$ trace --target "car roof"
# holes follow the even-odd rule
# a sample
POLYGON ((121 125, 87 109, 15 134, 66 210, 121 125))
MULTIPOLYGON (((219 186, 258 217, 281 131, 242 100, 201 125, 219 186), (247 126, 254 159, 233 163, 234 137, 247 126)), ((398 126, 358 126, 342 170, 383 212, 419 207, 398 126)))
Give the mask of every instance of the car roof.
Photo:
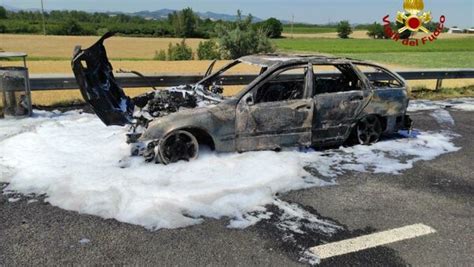
POLYGON ((351 60, 343 58, 334 57, 325 55, 318 55, 310 54, 306 55, 294 54, 260 54, 256 55, 245 56, 238 59, 240 62, 263 67, 270 67, 279 64, 308 63, 306 62, 317 63, 347 63, 351 62, 351 60))

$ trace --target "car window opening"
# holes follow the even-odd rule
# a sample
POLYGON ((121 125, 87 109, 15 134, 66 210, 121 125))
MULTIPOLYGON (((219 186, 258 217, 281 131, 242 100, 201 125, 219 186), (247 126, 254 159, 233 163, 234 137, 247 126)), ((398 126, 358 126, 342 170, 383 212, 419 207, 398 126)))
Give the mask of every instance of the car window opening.
POLYGON ((273 102, 293 100, 302 99, 304 95, 305 87, 305 79, 308 68, 306 67, 295 67, 297 68, 287 69, 281 72, 269 80, 265 82, 265 84, 258 89, 256 95, 256 103, 260 103, 273 102))
POLYGON ((369 65, 363 64, 359 64, 355 63, 354 65, 359 68, 361 72, 365 74, 368 79, 373 87, 380 88, 401 88, 405 86, 395 77, 384 69, 369 65))
POLYGON ((314 66, 314 88, 313 95, 332 93, 352 91, 358 90, 362 90, 362 83, 360 79, 356 73, 350 65, 346 64, 340 64, 336 65, 318 65, 314 66))

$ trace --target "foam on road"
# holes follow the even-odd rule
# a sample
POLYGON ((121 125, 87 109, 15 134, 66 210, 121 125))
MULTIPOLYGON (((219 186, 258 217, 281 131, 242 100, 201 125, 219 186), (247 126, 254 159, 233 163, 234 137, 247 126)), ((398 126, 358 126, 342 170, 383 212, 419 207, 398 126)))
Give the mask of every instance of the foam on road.
MULTIPOLYGON (((46 202, 61 208, 143 226, 149 229, 176 228, 200 223, 206 218, 230 218, 230 227, 246 227, 269 217, 265 212, 267 205, 273 204, 286 211, 288 216, 307 217, 304 213, 296 213, 287 205, 278 201, 275 194, 312 187, 334 185, 336 177, 350 171, 399 174, 404 170, 412 168, 414 163, 421 160, 431 160, 443 154, 460 150, 451 141, 456 136, 448 132, 422 132, 414 139, 402 138, 386 140, 372 146, 359 146, 328 150, 323 152, 290 150, 279 152, 258 152, 221 154, 205 151, 197 161, 172 164, 167 166, 145 163, 142 158, 129 158, 129 146, 125 142, 125 129, 120 127, 105 127, 96 116, 75 111, 66 113, 36 112, 36 117, 20 120, 0 120, 0 182, 9 183, 4 192, 9 193, 16 192, 24 194, 47 194, 46 202)), ((296 226, 281 224, 289 229, 296 226)), ((316 218, 312 221, 325 224, 316 218)))

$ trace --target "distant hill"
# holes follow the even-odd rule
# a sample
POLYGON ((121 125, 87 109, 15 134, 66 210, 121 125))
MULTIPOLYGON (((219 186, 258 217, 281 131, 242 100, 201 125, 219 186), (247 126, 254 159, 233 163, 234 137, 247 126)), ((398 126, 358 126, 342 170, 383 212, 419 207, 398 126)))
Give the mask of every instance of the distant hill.
MULTIPOLYGON (((154 11, 147 11, 147 10, 136 12, 131 13, 123 12, 99 11, 100 10, 87 10, 86 12, 92 13, 95 12, 107 13, 112 15, 117 14, 123 14, 142 17, 147 19, 151 19, 158 20, 167 19, 168 15, 173 12, 178 10, 168 9, 164 8, 166 9, 162 9, 154 11)), ((194 12, 202 19, 210 19, 214 21, 220 20, 227 21, 237 21, 237 15, 232 15, 207 11, 207 12, 194 12)), ((30 11, 40 11, 40 9, 33 8, 31 9, 22 9, 11 6, 5 5, 4 7, 8 10, 12 11, 17 12, 21 10, 30 11)), ((253 22, 259 22, 264 20, 258 17, 253 17, 253 22)), ((285 20, 279 20, 284 24, 289 24, 292 22, 285 20)), ((52 10, 47 10, 45 11, 49 12, 52 10)))
MULTIPOLYGON (((151 11, 142 11, 131 13, 126 13, 129 15, 133 15, 138 16, 149 19, 155 19, 157 20, 166 19, 170 13, 172 13, 177 10, 167 9, 159 9, 161 10, 151 11)), ((206 12, 194 12, 202 19, 210 19, 214 21, 220 20, 227 21, 236 21, 238 17, 235 15, 231 15, 219 13, 209 12, 210 11, 206 12)), ((262 21, 262 19, 257 17, 254 17, 254 21, 257 22, 262 21)))

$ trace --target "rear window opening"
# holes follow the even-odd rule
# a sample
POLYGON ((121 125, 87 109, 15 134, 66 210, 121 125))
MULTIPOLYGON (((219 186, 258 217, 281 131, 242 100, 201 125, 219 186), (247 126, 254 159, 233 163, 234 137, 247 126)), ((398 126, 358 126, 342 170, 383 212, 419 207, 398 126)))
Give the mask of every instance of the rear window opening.
POLYGON ((372 86, 379 88, 400 88, 404 87, 403 82, 384 69, 369 65, 363 64, 359 64, 355 63, 354 65, 358 67, 361 72, 365 74, 372 86))

